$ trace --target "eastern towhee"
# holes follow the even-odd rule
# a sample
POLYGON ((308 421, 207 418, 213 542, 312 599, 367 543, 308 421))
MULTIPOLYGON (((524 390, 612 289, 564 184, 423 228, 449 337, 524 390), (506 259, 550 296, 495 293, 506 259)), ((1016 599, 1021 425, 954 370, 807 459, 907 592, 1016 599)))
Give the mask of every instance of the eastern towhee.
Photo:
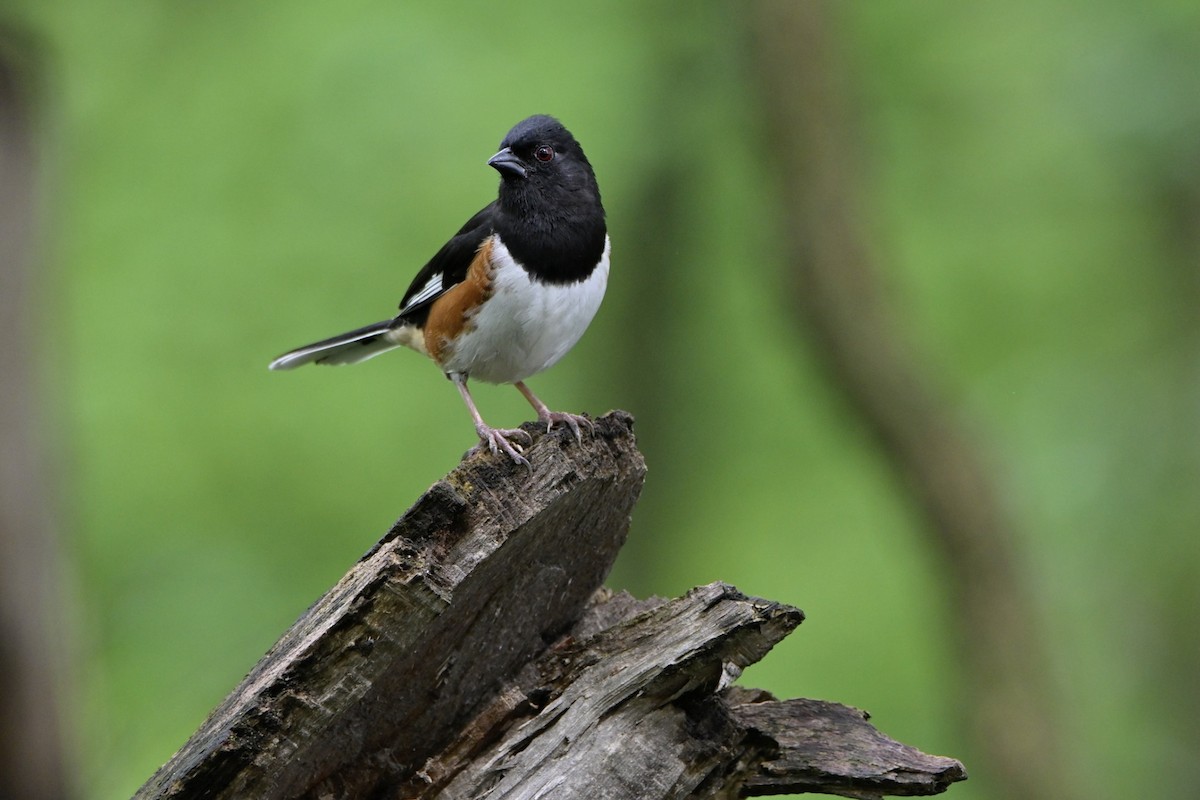
POLYGON ((467 388, 468 377, 491 383, 513 383, 535 410, 548 431, 557 422, 565 423, 580 440, 580 426, 593 427, 586 417, 549 410, 522 381, 556 363, 578 342, 598 310, 607 286, 610 247, 603 208, 594 172, 578 142, 555 118, 539 115, 518 123, 502 141, 500 151, 487 161, 501 176, 498 198, 472 217, 417 274, 402 299, 397 316, 284 353, 269 365, 272 370, 290 369, 308 363, 337 365, 359 362, 402 345, 431 357, 458 389, 469 410, 482 445, 528 466, 520 442, 531 443, 525 430, 492 428, 484 422, 467 388))

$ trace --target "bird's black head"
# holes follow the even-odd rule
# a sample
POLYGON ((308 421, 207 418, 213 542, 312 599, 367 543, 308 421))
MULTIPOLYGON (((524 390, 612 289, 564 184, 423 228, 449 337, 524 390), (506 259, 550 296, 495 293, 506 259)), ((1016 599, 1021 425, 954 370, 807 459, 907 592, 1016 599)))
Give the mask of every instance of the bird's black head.
POLYGON ((500 151, 487 162, 499 171, 501 180, 493 225, 512 255, 539 279, 554 282, 572 282, 589 276, 603 254, 606 240, 605 216, 596 180, 591 166, 575 138, 554 117, 540 115, 530 117, 517 124, 503 139, 500 151))
POLYGON ((501 201, 529 201, 527 195, 538 195, 552 202, 562 202, 577 194, 599 203, 599 193, 592 167, 579 144, 568 130, 555 118, 545 115, 536 115, 523 120, 511 129, 501 143, 501 150, 487 162, 501 174, 501 201))

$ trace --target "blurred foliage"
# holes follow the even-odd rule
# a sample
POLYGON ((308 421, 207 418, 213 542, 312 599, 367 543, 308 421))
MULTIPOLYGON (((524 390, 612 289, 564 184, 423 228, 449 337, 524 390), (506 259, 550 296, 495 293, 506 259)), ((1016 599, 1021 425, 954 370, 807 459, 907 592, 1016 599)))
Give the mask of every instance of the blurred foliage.
MULTIPOLYGON (((467 415, 451 386, 421 357, 399 352, 352 369, 269 374, 265 363, 286 348, 389 315, 416 269, 467 216, 494 197, 496 175, 483 164, 510 125, 530 112, 556 113, 583 141, 601 179, 615 245, 611 293, 594 327, 569 359, 531 384, 553 408, 633 411, 652 472, 613 585, 666 596, 715 579, 805 608, 809 621, 742 681, 786 695, 830 698, 869 709, 883 731, 926 750, 972 760, 958 730, 959 696, 938 554, 929 550, 919 516, 777 302, 783 270, 770 234, 776 219, 764 188, 778 142, 764 143, 738 3, 450 4, 11 0, 0 13, 43 45, 45 195, 44 384, 57 424, 74 600, 77 666, 72 718, 85 798, 125 798, 174 750, 292 621, 473 443, 467 415), (675 217, 657 234, 654 180, 670 188, 675 217)), ((1190 795, 1197 791, 1200 527, 1200 318, 1200 6, 1176 0, 967 4, 937 3, 837 5, 854 64, 870 228, 895 303, 956 406, 981 435, 1027 547, 1028 580, 1040 604, 1080 781, 1093 796, 1190 795)), ((475 396, 493 424, 513 425, 529 415, 515 390, 481 387, 475 396)), ((955 798, 1004 798, 1004 789, 976 771, 955 798)))

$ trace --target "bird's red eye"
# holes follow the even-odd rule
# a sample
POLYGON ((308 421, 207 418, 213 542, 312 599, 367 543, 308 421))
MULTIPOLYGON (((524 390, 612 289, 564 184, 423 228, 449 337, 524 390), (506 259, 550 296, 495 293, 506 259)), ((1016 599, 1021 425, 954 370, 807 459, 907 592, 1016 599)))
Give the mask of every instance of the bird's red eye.
POLYGON ((537 147, 534 152, 535 157, 540 161, 545 162, 549 162, 554 158, 555 152, 551 146, 543 144, 537 147))

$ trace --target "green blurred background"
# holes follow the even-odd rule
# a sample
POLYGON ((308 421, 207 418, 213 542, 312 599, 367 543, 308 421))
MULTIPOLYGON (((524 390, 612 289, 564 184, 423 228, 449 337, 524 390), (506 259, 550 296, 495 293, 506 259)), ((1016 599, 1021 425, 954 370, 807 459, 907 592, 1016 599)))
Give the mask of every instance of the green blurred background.
MULTIPOLYGON (((469 418, 448 381, 416 354, 395 353, 351 369, 268 373, 265 364, 282 350, 390 315, 414 272, 464 219, 495 196, 496 176, 484 163, 512 123, 533 112, 558 115, 584 144, 601 181, 614 245, 610 293, 592 329, 568 359, 530 384, 555 409, 632 411, 651 474, 611 586, 667 596, 716 579, 805 609, 809 620, 741 681, 779 694, 832 699, 868 709, 883 732, 927 751, 962 758, 972 778, 948 794, 978 800, 1012 796, 964 731, 965 697, 945 577, 921 515, 779 299, 786 270, 775 235, 772 144, 764 138, 748 3, 481 3, 7 0, 0 22, 33 52, 41 184, 36 336, 41 413, 51 447, 67 621, 55 629, 69 652, 64 717, 79 798, 126 798, 182 743, 286 627, 473 444, 469 418), (673 175, 670 240, 658 240, 649 177, 673 175)), ((888 301, 958 417, 969 421, 1016 529, 1057 698, 1066 773, 1082 795, 1100 798, 1200 795, 1200 634, 1197 630, 1200 511, 1200 4, 1171 0, 962 4, 831 4, 863 161, 863 211, 888 301)), ((530 416, 517 391, 479 386, 475 396, 490 423, 511 426, 530 416)))

